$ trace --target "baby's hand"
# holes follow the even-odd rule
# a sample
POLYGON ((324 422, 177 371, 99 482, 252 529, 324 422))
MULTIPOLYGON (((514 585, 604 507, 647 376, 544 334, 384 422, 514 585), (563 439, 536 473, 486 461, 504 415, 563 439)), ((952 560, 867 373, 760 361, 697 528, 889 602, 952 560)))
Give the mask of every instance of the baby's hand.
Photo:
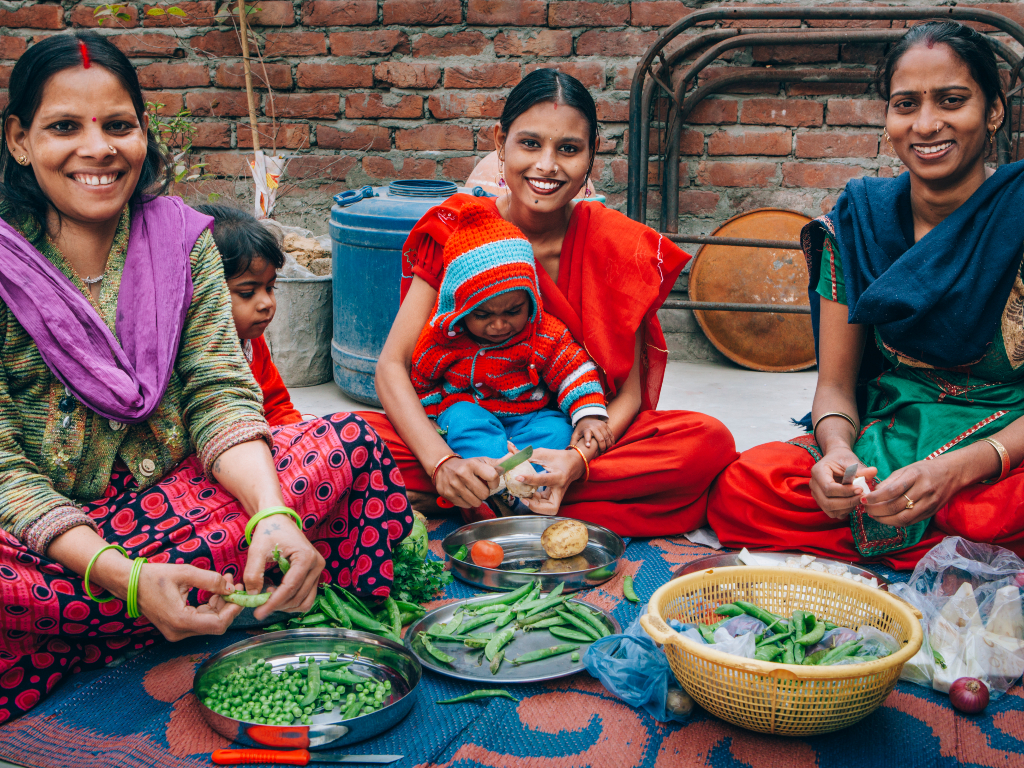
POLYGON ((612 447, 615 441, 613 433, 605 420, 595 416, 588 416, 581 419, 576 426, 570 444, 572 445, 582 441, 586 447, 590 448, 595 440, 598 447, 598 453, 602 454, 612 447))

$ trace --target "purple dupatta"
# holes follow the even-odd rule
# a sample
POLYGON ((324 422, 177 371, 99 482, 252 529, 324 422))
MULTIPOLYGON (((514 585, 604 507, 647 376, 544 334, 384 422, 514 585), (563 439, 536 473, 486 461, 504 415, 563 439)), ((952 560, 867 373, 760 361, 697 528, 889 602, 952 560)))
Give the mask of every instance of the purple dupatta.
POLYGON ((10 225, 0 219, 0 297, 36 344, 46 365, 80 402, 103 417, 126 423, 143 423, 158 406, 170 381, 193 292, 190 253, 199 237, 214 221, 188 207, 179 198, 159 197, 149 200, 133 213, 115 320, 116 339, 89 301, 67 277, 10 225))

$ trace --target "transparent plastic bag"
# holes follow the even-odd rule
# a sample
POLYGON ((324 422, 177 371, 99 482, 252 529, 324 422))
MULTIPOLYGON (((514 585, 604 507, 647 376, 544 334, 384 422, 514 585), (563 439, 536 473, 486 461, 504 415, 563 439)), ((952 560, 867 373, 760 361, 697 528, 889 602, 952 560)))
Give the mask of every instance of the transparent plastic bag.
MULTIPOLYGON (((689 719, 693 704, 688 695, 679 688, 664 651, 645 632, 637 619, 620 635, 610 635, 592 643, 581 660, 592 676, 598 679, 606 689, 631 706, 642 708, 659 722, 684 722, 689 719)), ((696 629, 686 628, 677 621, 669 621, 673 628, 696 642, 704 643, 696 629)), ((646 613, 646 607, 640 614, 646 613)))
POLYGON ((947 537, 930 551, 919 563, 907 584, 892 584, 889 591, 918 608, 924 616, 921 621, 925 637, 921 650, 904 666, 901 679, 948 693, 950 685, 961 677, 975 677, 986 683, 992 699, 999 698, 1024 672, 1024 616, 1021 605, 1021 587, 1024 583, 1024 561, 1008 550, 996 546, 971 542, 959 537, 947 537))

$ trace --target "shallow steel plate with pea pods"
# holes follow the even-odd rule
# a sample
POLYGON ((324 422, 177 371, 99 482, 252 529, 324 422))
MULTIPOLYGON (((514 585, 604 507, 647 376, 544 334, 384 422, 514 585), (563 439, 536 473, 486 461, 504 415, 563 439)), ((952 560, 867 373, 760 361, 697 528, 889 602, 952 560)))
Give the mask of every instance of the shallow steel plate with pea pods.
POLYGON ((626 546, 622 538, 607 528, 582 521, 588 532, 587 547, 576 557, 560 559, 549 558, 542 547, 541 536, 547 527, 568 518, 527 515, 492 519, 469 524, 458 529, 443 540, 442 547, 451 562, 451 571, 460 580, 478 588, 502 591, 510 591, 529 583, 540 582, 542 591, 547 592, 562 584, 565 592, 595 587, 615 576, 626 546), (499 568, 488 568, 474 564, 468 552, 479 540, 489 540, 501 546, 504 551, 504 560, 499 568), (453 556, 464 546, 467 550, 466 559, 460 560, 453 556))
POLYGON ((249 746, 316 750, 337 748, 373 737, 391 728, 406 716, 414 704, 423 670, 416 657, 401 644, 373 634, 339 629, 313 628, 287 630, 264 634, 229 646, 205 662, 196 672, 193 687, 203 717, 213 730, 232 741, 249 746), (391 694, 380 710, 343 721, 338 709, 314 715, 310 725, 277 726, 241 721, 215 712, 203 704, 211 686, 240 668, 263 658, 276 672, 289 664, 299 666, 299 655, 326 662, 333 651, 339 660, 352 660, 349 670, 355 675, 392 683, 391 694))
MULTIPOLYGON (((426 668, 446 676, 478 683, 514 684, 539 682, 569 676, 584 670, 582 661, 572 661, 572 654, 568 653, 517 666, 511 661, 522 654, 564 644, 578 645, 581 659, 591 644, 558 639, 543 629, 527 632, 517 627, 513 640, 503 647, 506 655, 496 674, 492 674, 483 649, 467 648, 463 642, 445 641, 434 642, 435 638, 429 638, 434 647, 453 658, 450 664, 442 663, 429 653, 418 638, 419 632, 426 632, 432 625, 450 622, 457 612, 471 610, 473 605, 489 599, 491 595, 464 600, 435 609, 411 625, 405 633, 405 644, 426 668)), ((609 634, 621 633, 621 626, 610 614, 595 606, 575 600, 595 612, 600 612, 608 626, 609 634)), ((491 624, 482 626, 469 632, 493 632, 495 627, 491 624)), ((514 620, 506 628, 516 627, 514 620)))

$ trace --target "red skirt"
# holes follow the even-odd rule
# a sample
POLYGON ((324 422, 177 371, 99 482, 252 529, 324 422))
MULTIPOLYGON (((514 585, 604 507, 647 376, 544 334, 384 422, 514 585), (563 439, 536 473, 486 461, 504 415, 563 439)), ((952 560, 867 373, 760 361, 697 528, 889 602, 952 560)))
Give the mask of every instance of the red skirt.
MULTIPOLYGON (((682 411, 643 411, 611 450, 591 462, 589 482, 575 482, 568 490, 558 514, 605 526, 623 536, 649 537, 675 535, 694 530, 705 525, 708 489, 715 477, 738 456, 732 434, 721 422, 704 414, 682 411)), ((385 414, 372 412, 359 412, 389 446, 410 491, 436 493, 429 476, 396 432, 385 414)), ((485 505, 475 510, 463 510, 463 517, 469 522, 493 515, 485 505)))
MULTIPOLYGON (((736 548, 745 547, 779 551, 802 551, 848 561, 864 559, 856 549, 848 520, 834 520, 820 510, 810 491, 810 472, 816 460, 805 450, 789 443, 773 442, 747 450, 720 475, 711 490, 708 507, 708 519, 723 545, 736 548)), ((974 541, 1002 546, 1024 557, 1024 468, 1019 468, 995 485, 976 484, 963 489, 938 511, 921 541, 913 547, 877 558, 896 569, 912 569, 923 556, 946 535, 955 535, 974 541)))
MULTIPOLYGON (((338 583, 366 594, 387 594, 392 582, 391 544, 411 531, 412 518, 401 477, 386 446, 359 416, 344 413, 275 429, 272 452, 287 505, 299 512, 306 535, 325 559, 324 581, 338 583)), ((57 563, 31 551, 6 532, 0 531, 0 724, 29 710, 68 674, 109 663, 115 656, 153 643, 160 636, 146 618, 131 619, 120 599, 98 604, 86 598, 81 577, 57 563)), ((122 470, 114 473, 104 498, 83 506, 107 542, 121 544, 132 557, 146 557, 154 563, 183 563, 231 574, 236 582, 244 570, 247 552, 243 531, 248 518, 238 502, 217 484, 205 478, 199 461, 192 455, 153 488, 137 493, 132 477, 122 470)), ((191 604, 205 602, 209 595, 192 590, 191 604)))

